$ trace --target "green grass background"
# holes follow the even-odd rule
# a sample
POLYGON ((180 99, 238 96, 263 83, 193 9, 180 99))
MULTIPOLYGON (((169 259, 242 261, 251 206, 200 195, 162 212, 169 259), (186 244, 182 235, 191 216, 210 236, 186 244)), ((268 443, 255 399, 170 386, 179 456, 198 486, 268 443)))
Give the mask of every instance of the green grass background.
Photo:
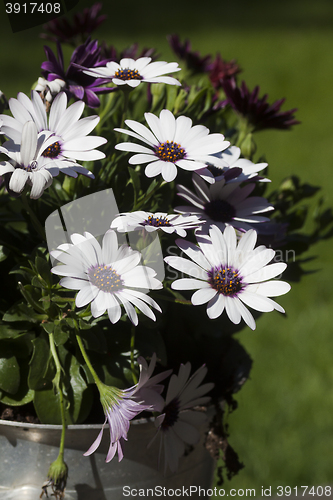
MULTIPOLYGON (((194 3, 182 0, 163 3, 129 1, 104 4, 109 20, 95 34, 122 49, 136 41, 143 47, 155 46, 166 61, 174 58, 166 40, 166 34, 178 33, 182 39, 190 38, 193 48, 204 54, 220 52, 226 60, 235 58, 243 69, 241 76, 251 88, 259 83, 262 93, 268 93, 271 101, 286 96, 285 109, 298 108, 297 117, 302 123, 289 132, 267 131, 257 134, 258 154, 265 154, 269 165, 269 175, 275 187, 286 175, 295 174, 301 176, 302 180, 322 187, 320 194, 328 205, 332 204, 333 180, 333 2, 326 0, 253 1, 242 0, 194 3)), ((304 257, 316 257, 303 265, 308 272, 299 283, 294 283, 291 292, 279 300, 287 312, 287 318, 275 312, 261 316, 255 332, 245 329, 237 336, 254 360, 251 377, 236 397, 240 408, 228 417, 231 436, 230 441, 246 467, 230 482, 226 482, 225 488, 255 488, 275 486, 318 485, 333 483, 333 375, 332 281, 333 275, 332 240, 317 243, 304 257)), ((1 13, 0 89, 10 97, 21 91, 27 92, 40 73, 40 64, 45 58, 38 28, 13 34, 5 15, 1 13)), ((78 7, 93 5, 88 1, 80 1, 78 7)))

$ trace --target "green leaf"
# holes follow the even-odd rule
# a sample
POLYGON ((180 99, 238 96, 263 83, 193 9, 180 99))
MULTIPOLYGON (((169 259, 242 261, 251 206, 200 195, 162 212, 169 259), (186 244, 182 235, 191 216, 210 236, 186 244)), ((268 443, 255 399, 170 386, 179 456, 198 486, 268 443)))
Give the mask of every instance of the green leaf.
POLYGON ((1 357, 0 360, 0 389, 10 394, 15 394, 19 388, 20 382, 20 370, 18 362, 15 356, 1 357))
POLYGON ((50 264, 48 263, 46 259, 38 256, 36 256, 35 261, 35 265, 38 273, 46 283, 50 286, 52 285, 52 276, 50 264))
POLYGON ((3 245, 0 245, 0 262, 4 261, 8 256, 10 252, 8 248, 3 245))
POLYGON ((31 307, 26 304, 19 302, 15 304, 4 314, 3 319, 5 321, 11 322, 18 321, 28 321, 34 323, 39 323, 43 320, 49 319, 46 314, 37 314, 31 307))
MULTIPOLYGON (((62 423, 61 420, 60 401, 59 394, 54 391, 53 387, 49 386, 48 388, 41 390, 35 391, 33 399, 34 405, 37 415, 39 419, 42 423, 52 424, 56 424, 60 425, 62 423)), ((65 415, 67 424, 72 424, 73 422, 68 409, 67 405, 65 405, 65 415)))
POLYGON ((57 324, 55 321, 54 334, 54 339, 55 343, 57 346, 65 344, 69 337, 69 333, 67 325, 62 321, 61 321, 57 324))
POLYGON ((128 171, 130 175, 132 186, 133 184, 134 196, 134 202, 133 207, 135 207, 140 191, 140 176, 138 172, 134 169, 130 167, 128 167, 128 171))
POLYGON ((87 384, 80 372, 80 365, 77 359, 73 356, 71 360, 70 373, 70 387, 72 391, 70 399, 71 404, 70 409, 71 415, 74 423, 80 423, 85 421, 91 409, 93 401, 93 391, 91 386, 87 386, 87 384))
MULTIPOLYGON (((7 339, 11 338, 13 339, 19 336, 23 333, 27 333, 27 326, 20 324, 20 326, 11 325, 7 325, 2 323, 0 323, 0 339, 7 339)), ((30 324, 28 327, 29 328, 30 324)))
POLYGON ((30 363, 30 368, 28 378, 28 384, 29 388, 34 390, 38 390, 42 389, 45 385, 45 378, 44 378, 48 365, 50 353, 50 349, 49 344, 47 340, 44 336, 40 336, 32 341, 33 347, 33 354, 30 363))

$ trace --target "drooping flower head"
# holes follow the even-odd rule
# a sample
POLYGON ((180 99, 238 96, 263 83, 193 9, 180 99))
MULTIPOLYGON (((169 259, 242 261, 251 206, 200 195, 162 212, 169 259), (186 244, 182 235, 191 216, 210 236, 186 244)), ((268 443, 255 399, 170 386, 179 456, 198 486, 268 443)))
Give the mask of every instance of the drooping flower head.
POLYGON ((260 88, 257 86, 250 92, 244 80, 239 88, 234 78, 223 81, 222 86, 227 98, 227 102, 234 109, 243 116, 247 118, 248 122, 254 127, 254 130, 258 130, 270 128, 283 129, 288 129, 292 126, 299 123, 294 117, 294 113, 298 110, 296 108, 283 112, 279 110, 286 99, 277 100, 272 104, 267 103, 267 94, 260 98, 259 97, 260 88))
POLYGON ((229 318, 234 324, 239 324, 242 318, 248 326, 254 330, 256 325, 253 317, 245 305, 261 312, 278 311, 284 313, 284 309, 270 298, 287 293, 290 289, 290 285, 283 281, 270 279, 281 274, 286 269, 286 264, 281 262, 275 263, 269 263, 274 259, 275 251, 262 245, 255 248, 257 237, 256 231, 250 229, 242 236, 237 244, 236 230, 231 226, 227 226, 223 233, 214 225, 209 232, 209 236, 197 235, 198 246, 185 240, 175 240, 178 246, 190 259, 174 256, 169 256, 164 259, 170 266, 190 276, 190 278, 183 278, 172 282, 172 288, 176 290, 197 290, 192 296, 191 301, 193 305, 199 305, 207 303, 207 314, 210 319, 214 319, 220 316, 225 310, 229 318))
POLYGON ((76 307, 83 307, 90 303, 93 317, 100 317, 107 310, 109 319, 113 323, 118 322, 121 317, 121 306, 123 306, 128 317, 134 325, 138 325, 138 317, 135 307, 152 320, 156 320, 155 316, 149 306, 161 312, 159 305, 141 289, 152 290, 162 288, 162 283, 155 278, 156 273, 153 269, 146 266, 140 265, 141 256, 140 252, 132 250, 129 246, 124 244, 118 247, 117 233, 110 229, 105 233, 101 246, 94 236, 86 231, 83 236, 75 233, 71 235, 71 243, 60 245, 57 250, 51 252, 52 256, 63 264, 52 268, 53 273, 65 277, 60 280, 60 284, 66 288, 79 291, 76 297, 76 307))
POLYGON ((115 85, 127 85, 133 88, 138 86, 141 82, 156 83, 162 83, 174 85, 181 85, 179 81, 172 77, 166 75, 179 71, 178 63, 168 63, 164 61, 160 61, 150 62, 152 61, 151 57, 142 57, 136 60, 129 58, 122 58, 119 63, 113 61, 107 62, 105 67, 100 66, 86 69, 82 69, 84 73, 91 76, 102 78, 111 82, 115 85))
POLYGON ((164 464, 165 472, 168 466, 173 473, 177 471, 179 459, 184 453, 186 445, 193 445, 197 444, 200 438, 200 433, 198 429, 206 420, 205 413, 194 410, 194 407, 207 404, 210 400, 210 396, 205 396, 214 386, 213 382, 200 385, 207 373, 207 368, 202 365, 190 378, 191 368, 191 363, 181 364, 178 375, 173 374, 170 379, 169 383, 164 407, 160 416, 156 417, 155 424, 158 428, 157 436, 160 435, 160 458, 164 448, 164 464))
POLYGON ((176 232, 175 233, 182 237, 186 236, 186 230, 199 228, 202 223, 197 216, 174 214, 168 215, 167 213, 157 212, 156 213, 140 211, 134 211, 136 212, 122 213, 112 221, 111 228, 116 229, 120 232, 126 232, 145 229, 148 232, 152 232, 160 230, 169 234, 176 232))
POLYGON ((178 185, 178 195, 192 205, 175 206, 175 211, 181 213, 190 213, 196 215, 203 221, 202 230, 208 233, 209 227, 214 224, 222 230, 229 224, 236 228, 243 231, 250 229, 252 224, 256 224, 270 221, 263 214, 274 209, 265 198, 258 196, 250 196, 255 187, 255 183, 249 183, 241 187, 239 182, 228 182, 223 178, 213 184, 207 185, 199 175, 194 173, 192 179, 195 190, 195 194, 186 187, 182 185, 178 185))
POLYGON ((73 51, 68 68, 65 71, 62 48, 58 41, 57 48, 58 57, 56 57, 52 50, 47 46, 44 47, 45 52, 48 60, 41 64, 43 78, 49 81, 60 79, 66 82, 65 90, 69 98, 74 97, 75 99, 84 101, 89 107, 95 108, 100 105, 99 97, 95 94, 104 93, 108 93, 114 90, 112 87, 102 87, 107 82, 103 79, 89 76, 83 73, 80 67, 93 67, 105 64, 105 61, 100 61, 100 49, 97 41, 92 41, 88 38, 85 43, 79 46, 73 51))
POLYGON ((23 93, 18 94, 17 99, 11 98, 8 103, 13 116, 1 115, 3 121, 2 132, 14 142, 19 143, 21 139, 22 131, 25 123, 32 120, 36 126, 38 134, 42 134, 50 140, 50 146, 40 154, 48 161, 48 168, 52 170, 52 176, 58 175, 59 171, 76 178, 78 173, 94 178, 93 174, 87 169, 76 163, 76 161, 87 161, 105 158, 105 154, 95 148, 107 142, 105 138, 97 136, 87 136, 95 127, 99 120, 98 116, 91 116, 80 119, 85 106, 82 101, 75 102, 67 108, 67 95, 63 92, 57 95, 50 108, 49 114, 47 114, 41 98, 37 91, 32 91, 31 100, 23 93))
POLYGON ((177 118, 168 110, 163 109, 158 117, 151 113, 145 113, 145 118, 150 128, 132 120, 125 120, 126 125, 132 130, 120 129, 114 129, 144 142, 145 146, 130 142, 118 143, 115 149, 137 153, 129 159, 129 163, 134 165, 148 163, 145 169, 146 177, 154 177, 160 174, 167 183, 174 180, 177 174, 177 167, 190 171, 197 170, 206 166, 206 163, 213 160, 212 155, 222 151, 229 146, 229 142, 224 140, 223 134, 209 134, 209 129, 201 125, 192 126, 192 121, 189 117, 181 116, 177 118))
POLYGON ((54 19, 43 25, 43 28, 47 33, 41 33, 40 37, 55 42, 69 43, 75 46, 76 44, 76 40, 83 41, 106 20, 107 16, 105 15, 98 15, 102 7, 102 3, 97 2, 89 8, 85 8, 82 12, 75 13, 71 24, 66 17, 62 17, 54 19))

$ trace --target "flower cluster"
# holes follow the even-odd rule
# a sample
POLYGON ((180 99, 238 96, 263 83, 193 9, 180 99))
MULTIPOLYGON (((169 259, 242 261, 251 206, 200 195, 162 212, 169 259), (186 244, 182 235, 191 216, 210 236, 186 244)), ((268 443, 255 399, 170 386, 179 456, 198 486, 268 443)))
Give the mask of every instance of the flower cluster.
MULTIPOLYGON (((169 40, 176 53, 188 68, 156 58, 152 48, 137 56, 137 44, 121 52, 86 37, 104 20, 98 4, 75 17, 72 25, 58 19, 46 27, 57 43, 57 55, 46 46, 47 61, 41 62, 41 74, 30 97, 22 92, 8 100, 9 111, 2 105, 0 118, 1 152, 6 159, 0 163, 3 221, 9 221, 3 232, 1 259, 22 277, 17 287, 3 273, 6 296, 1 298, 0 342, 5 338, 12 352, 19 341, 18 376, 1 382, 0 400, 15 395, 15 404, 31 402, 41 423, 79 423, 95 413, 97 392, 106 421, 86 456, 98 450, 106 424, 110 431, 110 447, 105 461, 126 456, 126 442, 130 437, 130 422, 139 415, 154 416, 155 436, 148 446, 160 441, 159 462, 174 473, 183 454, 199 442, 199 429, 206 420, 206 411, 212 397, 216 408, 221 400, 231 403, 241 365, 252 365, 239 343, 230 334, 244 327, 253 331, 261 313, 285 310, 274 298, 286 294, 291 286, 280 278, 288 266, 277 254, 282 245, 302 240, 295 235, 293 204, 309 195, 295 182, 267 194, 271 184, 263 157, 255 157, 254 133, 261 128, 289 128, 296 123, 293 110, 281 113, 282 99, 269 106, 266 97, 258 98, 258 87, 251 93, 244 82, 239 88, 236 79, 240 70, 235 61, 227 62, 219 55, 202 57, 174 34, 169 40), (72 43, 82 34, 81 44, 75 46, 66 69, 61 43, 72 43), (19 373, 30 373, 21 392, 15 393, 23 382, 19 373), (44 405, 46 388, 51 388, 48 405, 44 405), (168 386, 161 382, 171 375, 168 386)), ((59 459, 62 470, 66 470, 61 453, 59 459)), ((48 484, 59 484, 50 476, 48 484)), ((322 222, 316 234, 325 228, 322 222)))

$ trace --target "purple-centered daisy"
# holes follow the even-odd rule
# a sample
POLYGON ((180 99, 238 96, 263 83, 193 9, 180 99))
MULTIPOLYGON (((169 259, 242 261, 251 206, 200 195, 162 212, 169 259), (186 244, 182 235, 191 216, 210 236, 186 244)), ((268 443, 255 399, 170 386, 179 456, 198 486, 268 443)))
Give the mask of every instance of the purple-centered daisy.
POLYGON ((92 77, 83 73, 80 67, 94 67, 100 65, 104 65, 106 61, 100 61, 100 49, 97 41, 92 41, 88 38, 85 43, 79 46, 73 51, 68 68, 65 71, 62 48, 58 41, 57 45, 58 59, 48 46, 44 47, 45 52, 48 60, 41 64, 43 78, 49 81, 60 79, 66 82, 65 90, 69 98, 74 97, 75 99, 84 101, 89 107, 95 108, 99 106, 100 102, 97 93, 108 93, 116 89, 109 87, 103 87, 107 80, 99 78, 92 77))
POLYGON ((193 174, 192 179, 195 190, 195 194, 186 187, 178 184, 178 195, 185 200, 191 203, 191 205, 179 206, 175 207, 175 211, 181 213, 190 213, 199 217, 205 223, 200 227, 207 233, 210 226, 214 224, 222 230, 229 224, 240 230, 247 230, 251 228, 253 224, 270 221, 262 214, 275 209, 265 198, 257 196, 249 196, 255 187, 255 183, 249 183, 242 187, 239 182, 226 182, 225 178, 213 184, 207 185, 203 179, 197 174, 193 174))
POLYGON ((186 236, 186 230, 191 229, 197 229, 203 223, 197 216, 174 214, 168 215, 167 213, 159 212, 154 213, 142 211, 134 211, 136 212, 122 213, 112 221, 111 228, 116 229, 120 232, 126 232, 145 229, 148 232, 153 232, 157 230, 161 230, 169 234, 176 232, 175 233, 182 237, 186 236))
POLYGON ((141 257, 140 252, 132 250, 128 245, 122 245, 118 248, 117 233, 110 229, 105 233, 101 246, 94 236, 87 232, 82 235, 76 233, 71 235, 71 243, 61 244, 57 250, 51 252, 52 256, 63 264, 51 268, 54 274, 66 276, 59 281, 63 287, 79 291, 76 297, 76 307, 83 307, 91 302, 91 312, 94 317, 100 317, 107 310, 109 319, 113 324, 121 319, 121 306, 123 306, 128 317, 134 325, 138 325, 138 317, 135 307, 155 322, 156 318, 149 306, 161 312, 159 305, 144 292, 138 289, 154 290, 162 288, 162 284, 156 277, 156 273, 153 269, 146 266, 140 265, 141 257))
POLYGON ((228 182, 258 181, 265 182, 270 182, 269 179, 259 176, 258 173, 269 165, 265 162, 256 164, 250 160, 245 158, 240 158, 241 151, 239 147, 231 146, 217 156, 217 157, 213 164, 208 165, 204 168, 196 172, 209 183, 214 183, 224 179, 228 182))
POLYGON ((5 154, 9 159, 9 161, 0 162, 0 176, 4 176, 5 183, 8 190, 11 195, 16 196, 20 194, 26 185, 31 186, 30 194, 30 198, 37 199, 43 194, 44 190, 52 184, 53 178, 51 162, 48 158, 44 156, 44 152, 53 147, 55 141, 60 140, 55 136, 49 137, 43 133, 38 134, 36 126, 33 121, 28 121, 23 125, 19 143, 16 144, 11 141, 6 141, 0 148, 0 152, 5 154))
POLYGON ((234 109, 243 116, 247 118, 248 122, 253 126, 254 130, 259 130, 269 128, 284 129, 288 129, 292 126, 301 123, 294 118, 294 113, 298 110, 296 108, 283 112, 279 111, 285 99, 276 100, 272 105, 267 102, 267 94, 259 98, 260 87, 256 86, 251 93, 244 80, 239 88, 234 78, 223 80, 222 86, 227 98, 227 102, 234 109))
POLYGON ((248 326, 254 330, 256 325, 253 317, 245 305, 261 312, 269 312, 275 309, 280 312, 285 312, 283 308, 270 298, 287 293, 290 289, 290 285, 283 281, 270 279, 282 274, 286 267, 285 263, 270 263, 274 257, 275 251, 262 245, 255 248, 257 237, 256 231, 252 230, 247 231, 240 239, 238 245, 235 229, 231 226, 227 226, 223 233, 214 225, 209 232, 209 236, 197 235, 198 246, 184 240, 176 240, 176 244, 190 259, 170 255, 164 259, 167 264, 191 277, 177 280, 172 283, 172 288, 176 290, 197 290, 192 296, 191 301, 193 305, 199 305, 207 303, 207 314, 209 318, 214 319, 220 316, 225 309, 229 319, 235 324, 239 324, 242 318, 248 326))
POLYGON ((182 70, 178 67, 178 63, 168 63, 164 61, 160 61, 150 62, 152 61, 151 57, 142 57, 136 60, 129 58, 122 58, 119 63, 113 61, 107 62, 105 67, 96 67, 83 69, 83 72, 88 75, 101 78, 106 79, 116 85, 127 85, 133 88, 139 86, 140 82, 155 83, 162 83, 174 85, 181 85, 179 81, 172 77, 164 75, 182 70))
POLYGON ((202 365, 190 378, 191 368, 191 363, 187 362, 185 365, 181 364, 178 375, 173 374, 170 379, 169 383, 164 407, 162 410, 162 414, 156 417, 155 424, 158 428, 158 432, 156 436, 160 436, 160 459, 164 447, 164 461, 165 473, 168 466, 173 473, 177 471, 179 459, 184 453, 186 445, 193 445, 197 444, 200 438, 200 433, 198 429, 206 420, 206 414, 193 409, 197 406, 206 405, 210 400, 210 396, 205 396, 214 386, 213 382, 200 385, 207 373, 207 368, 202 365))
POLYGON ((42 152, 42 156, 49 161, 48 169, 52 168, 52 176, 58 175, 59 171, 76 178, 78 173, 94 178, 93 174, 85 168, 77 164, 76 161, 90 161, 105 158, 105 154, 95 148, 99 147, 107 142, 105 138, 97 136, 87 136, 95 127, 99 121, 99 115, 91 116, 80 119, 85 107, 83 100, 76 102, 67 108, 67 95, 63 92, 59 93, 51 104, 50 110, 47 115, 41 96, 35 91, 31 91, 31 100, 23 93, 18 94, 17 99, 11 98, 8 103, 13 116, 0 115, 3 122, 1 131, 15 143, 20 143, 23 128, 25 123, 32 120, 36 125, 38 134, 43 134, 53 142, 49 147, 42 152))
POLYGON ((132 130, 120 129, 114 129, 117 131, 138 139, 143 142, 145 146, 130 142, 119 143, 115 147, 119 150, 137 153, 128 160, 130 164, 139 164, 148 163, 145 170, 146 177, 154 177, 160 174, 167 183, 173 181, 177 175, 177 167, 190 171, 197 170, 206 166, 206 163, 214 160, 213 155, 226 149, 230 144, 222 134, 209 134, 209 129, 201 125, 192 126, 192 121, 189 117, 181 116, 177 118, 168 110, 164 108, 158 117, 151 113, 145 113, 145 117, 150 129, 138 122, 131 120, 125 120, 126 125, 132 130))

